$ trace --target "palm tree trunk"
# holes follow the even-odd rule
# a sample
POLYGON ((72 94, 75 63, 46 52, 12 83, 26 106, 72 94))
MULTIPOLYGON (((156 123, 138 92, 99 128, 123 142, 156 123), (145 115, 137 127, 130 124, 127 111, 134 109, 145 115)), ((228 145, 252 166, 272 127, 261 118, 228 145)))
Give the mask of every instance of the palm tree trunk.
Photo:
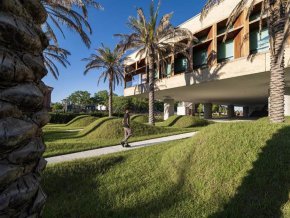
POLYGON ((46 196, 40 186, 40 174, 47 164, 42 155, 45 150, 41 129, 49 120, 48 114, 43 106, 44 99, 47 88, 41 80, 47 73, 44 64, 42 52, 48 46, 48 41, 40 26, 47 18, 46 12, 39 0, 1 0, 0 3, 0 71, 0 217, 40 217, 46 200, 46 196))
POLYGON ((155 98, 154 93, 155 89, 154 84, 154 79, 155 75, 154 68, 154 54, 152 50, 151 51, 149 55, 149 61, 148 59, 149 65, 149 124, 151 125, 155 125, 154 110, 154 104, 155 98))
POLYGON ((113 89, 112 85, 113 81, 111 80, 113 80, 112 76, 110 76, 109 83, 109 100, 108 105, 109 113, 109 117, 112 117, 112 103, 113 93, 113 89))
POLYGON ((280 64, 278 61, 278 52, 281 48, 283 43, 284 30, 285 22, 285 13, 281 8, 278 0, 271 6, 272 11, 269 20, 269 29, 270 37, 272 38, 272 42, 271 67, 270 90, 270 109, 269 113, 270 117, 270 121, 273 123, 281 123, 285 122, 284 109, 285 81, 284 60, 280 64))

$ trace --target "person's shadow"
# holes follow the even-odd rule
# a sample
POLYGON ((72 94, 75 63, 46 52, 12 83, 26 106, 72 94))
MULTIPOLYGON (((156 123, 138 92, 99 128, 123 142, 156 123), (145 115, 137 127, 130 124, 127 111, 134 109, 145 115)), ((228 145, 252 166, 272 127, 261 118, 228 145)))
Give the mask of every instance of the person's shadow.
POLYGON ((290 126, 285 126, 278 131, 267 143, 260 153, 258 159, 253 164, 253 168, 249 171, 247 176, 243 180, 232 199, 218 212, 209 216, 212 218, 263 218, 270 217, 268 218, 284 217, 281 210, 284 204, 289 200, 290 178, 290 126))

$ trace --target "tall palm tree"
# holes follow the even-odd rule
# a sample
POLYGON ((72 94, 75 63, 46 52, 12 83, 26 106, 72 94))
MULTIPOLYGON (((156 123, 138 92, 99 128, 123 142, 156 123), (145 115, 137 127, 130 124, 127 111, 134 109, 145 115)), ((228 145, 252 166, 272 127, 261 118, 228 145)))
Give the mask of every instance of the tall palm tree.
MULTIPOLYGON (((49 117, 46 108, 44 108, 44 101, 47 91, 47 87, 41 80, 47 73, 44 55, 51 59, 53 55, 57 59, 62 61, 68 53, 64 51, 55 52, 52 47, 48 47, 51 37, 47 34, 49 31, 44 32, 41 25, 46 23, 47 17, 47 4, 68 8, 75 4, 85 9, 87 3, 94 2, 89 0, 85 1, 77 0, 24 0, 0 0, 0 54, 1 58, 0 69, 0 185, 0 217, 40 217, 46 200, 46 196, 42 190, 40 184, 40 175, 42 171, 46 166, 46 162, 42 156, 45 150, 45 145, 42 136, 43 134, 41 128, 49 122, 49 117), (47 47, 46 54, 42 54, 47 47)), ((62 18, 69 24, 69 17, 65 18, 67 14, 64 10, 62 18)), ((81 32, 79 23, 75 29, 81 32)), ((55 23, 59 25, 60 20, 55 23)))
POLYGON ((109 49, 111 48, 106 47, 102 44, 101 48, 96 49, 96 54, 91 54, 89 58, 82 59, 85 61, 89 61, 84 72, 85 76, 89 71, 94 70, 102 70, 98 80, 98 85, 102 78, 105 83, 108 79, 109 85, 109 100, 108 105, 109 113, 109 117, 112 117, 113 107, 112 109, 113 90, 115 86, 121 84, 124 79, 123 75, 124 69, 123 63, 125 59, 123 56, 123 51, 117 47, 113 50, 109 49))
POLYGON ((163 16, 158 24, 160 1, 155 11, 154 2, 152 0, 150 7, 150 15, 147 20, 142 9, 142 8, 137 9, 138 18, 130 17, 128 25, 132 32, 131 34, 115 34, 121 38, 119 45, 124 51, 132 49, 138 49, 136 56, 140 58, 144 57, 149 66, 149 124, 153 125, 155 124, 154 113, 154 103, 155 99, 154 95, 155 87, 154 75, 156 70, 154 64, 158 65, 159 61, 164 60, 174 51, 177 52, 181 52, 187 54, 187 50, 191 44, 193 36, 189 30, 180 28, 174 28, 170 22, 173 13, 166 14, 163 16), (188 39, 186 44, 183 41, 184 39, 188 39))
MULTIPOLYGON (((271 70, 270 85, 270 109, 269 113, 270 117, 270 121, 273 123, 282 123, 285 121, 284 110, 285 81, 284 58, 284 51, 287 40, 289 36, 290 0, 262 0, 262 9, 260 19, 260 31, 262 27, 262 20, 264 16, 266 16, 270 39, 271 61, 270 66, 271 70)), ((227 23, 228 31, 229 29, 240 14, 245 8, 245 6, 249 5, 247 16, 249 17, 251 13, 254 6, 257 2, 256 0, 240 0, 234 10, 233 10, 227 23)), ((209 11, 214 5, 218 4, 225 0, 208 0, 206 4, 202 13, 202 18, 206 16, 209 11)))

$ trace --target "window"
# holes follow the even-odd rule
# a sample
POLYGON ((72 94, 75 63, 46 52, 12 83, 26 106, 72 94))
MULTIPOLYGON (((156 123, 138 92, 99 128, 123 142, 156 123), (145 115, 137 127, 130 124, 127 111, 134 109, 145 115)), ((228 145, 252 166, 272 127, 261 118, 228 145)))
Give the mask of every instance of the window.
POLYGON ((181 58, 177 58, 175 61, 175 71, 176 73, 180 72, 183 72, 187 70, 188 62, 187 58, 185 57, 179 57, 181 58))
POLYGON ((134 75, 132 78, 132 86, 136 86, 140 84, 141 82, 141 78, 139 73, 138 75, 134 75))
POLYGON ((200 66, 207 65, 207 49, 202 49, 204 50, 194 51, 193 54, 193 62, 194 66, 198 67, 200 66))
POLYGON ((126 84, 126 88, 132 87, 132 81, 127 81, 126 84))
POLYGON ((225 60, 233 60, 234 58, 234 41, 235 40, 231 39, 223 43, 224 42, 220 42, 218 45, 218 55, 217 53, 218 62, 221 62, 225 60))
POLYGON ((256 53, 265 51, 269 50, 269 36, 268 29, 264 28, 259 34, 259 30, 255 30, 251 31, 250 36, 250 47, 251 53, 256 53))
POLYGON ((171 64, 167 64, 166 69, 166 76, 169 77, 171 76, 171 67, 172 65, 171 64))

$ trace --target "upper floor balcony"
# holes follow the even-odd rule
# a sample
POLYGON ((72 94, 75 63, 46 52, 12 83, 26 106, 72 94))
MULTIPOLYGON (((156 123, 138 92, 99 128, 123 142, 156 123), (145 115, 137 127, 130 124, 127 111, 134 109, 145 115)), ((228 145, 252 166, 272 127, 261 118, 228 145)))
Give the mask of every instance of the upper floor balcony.
MULTIPOLYGON (((193 46, 190 50, 192 58, 189 60, 184 56, 180 54, 170 54, 167 59, 160 63, 155 63, 156 91, 191 85, 210 81, 235 77, 264 72, 270 70, 269 37, 265 18, 263 19, 261 32, 259 26, 261 8, 260 3, 255 6, 251 15, 248 19, 245 12, 241 13, 230 29, 225 40, 227 18, 205 28, 193 34, 198 39, 198 43, 193 46)), ((148 68, 143 58, 127 66, 125 74, 125 79, 126 83, 124 92, 124 96, 137 95, 147 92, 148 74, 148 68)), ((290 60, 290 51, 288 46, 285 52, 286 60, 290 60)), ((287 44, 290 45, 290 37, 287 44)), ((289 66, 285 63, 287 68, 289 66)))

